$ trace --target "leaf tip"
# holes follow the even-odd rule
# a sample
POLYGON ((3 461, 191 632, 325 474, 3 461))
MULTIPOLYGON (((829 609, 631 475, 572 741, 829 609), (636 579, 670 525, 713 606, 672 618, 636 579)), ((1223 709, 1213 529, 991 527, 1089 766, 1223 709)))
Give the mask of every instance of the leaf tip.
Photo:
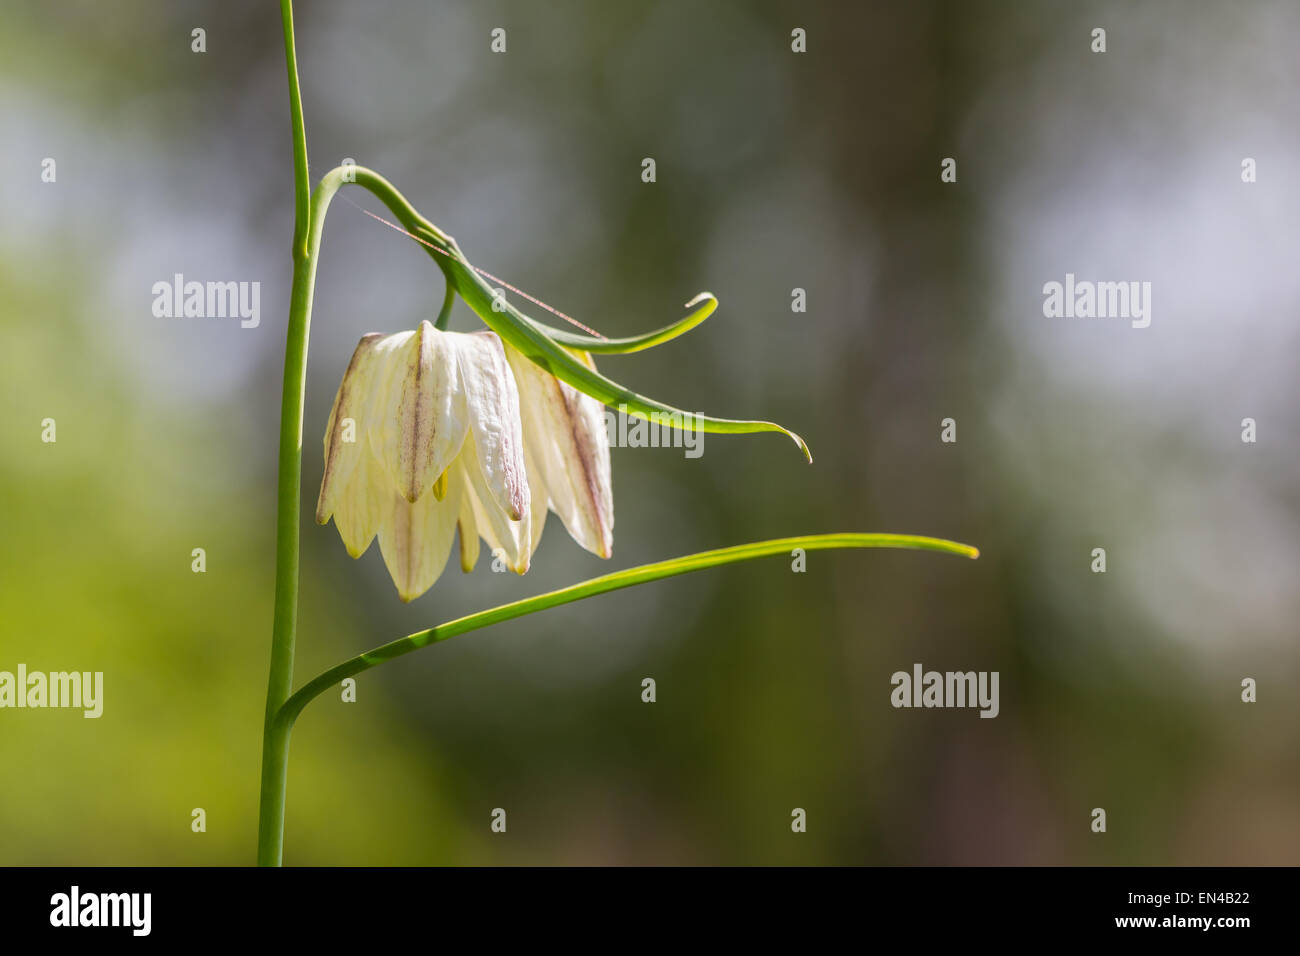
POLYGON ((783 429, 788 436, 793 440, 806 457, 807 463, 810 464, 813 462, 813 457, 807 443, 797 434, 791 431, 783 429))

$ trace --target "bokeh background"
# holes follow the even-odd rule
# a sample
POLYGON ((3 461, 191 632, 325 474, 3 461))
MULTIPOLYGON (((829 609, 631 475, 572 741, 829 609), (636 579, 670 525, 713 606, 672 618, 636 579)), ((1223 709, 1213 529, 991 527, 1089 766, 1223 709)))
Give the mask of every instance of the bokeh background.
MULTIPOLYGON (((1300 184, 1300 9, 1290 2, 1206 3, 383 2, 310 1, 296 11, 313 179, 347 157, 385 173, 480 265, 611 335, 663 325, 701 288, 718 294, 721 309, 688 339, 601 366, 626 384, 685 408, 781 421, 805 435, 817 457, 810 468, 780 436, 709 436, 700 460, 658 448, 615 450, 616 548, 610 563, 581 552, 553 517, 528 576, 454 571, 409 607, 399 603, 376 549, 350 561, 333 529, 312 523, 326 416, 349 354, 363 332, 407 329, 437 313, 443 282, 422 250, 344 202, 331 208, 316 296, 307 393, 299 682, 365 648, 476 609, 640 562, 760 538, 842 529, 928 533, 976 543, 980 561, 898 552, 813 553, 801 575, 780 558, 654 584, 484 630, 363 674, 355 705, 325 695, 299 720, 291 756, 285 861, 303 864, 471 863, 1204 864, 1300 862, 1296 619, 1300 619, 1300 440, 1295 418, 1300 184), (889 676, 912 666, 1001 672, 1001 714, 891 709, 889 676), (1043 318, 1041 286, 1065 276, 1153 282, 1152 325, 1043 318), (507 54, 489 53, 491 28, 507 29, 507 54), (1240 702, 1242 678, 1259 680, 1258 704, 1240 702), (1108 573, 1090 573, 1092 547, 1107 548, 1108 573), (958 183, 940 183, 942 158, 958 159, 958 183), (808 833, 790 833, 791 808, 807 809, 808 833), (1107 809, 1108 833, 1090 833, 1091 808, 1107 809), (494 807, 508 810, 508 834, 489 832, 494 807), (808 53, 790 52, 792 28, 807 29, 808 53), (1258 443, 1239 440, 1244 416, 1258 420, 1258 443), (939 442, 942 418, 957 420, 958 442, 939 442), (642 678, 657 679, 658 703, 641 703, 642 678), (1090 52, 1092 28, 1107 29, 1107 53, 1090 52), (792 288, 807 289, 808 312, 791 313, 792 288), (1242 158, 1257 160, 1258 183, 1241 182, 1242 158), (657 183, 640 182, 645 156, 657 159, 657 183)), ((0 711, 0 864, 249 864, 254 858, 260 732, 271 618, 276 447, 293 216, 289 122, 278 10, 273 2, 8 2, 0 35, 0 669, 103 670, 106 712, 0 711), (260 281, 262 321, 153 318, 151 285, 180 271, 189 279, 260 281), (39 441, 43 418, 57 419, 57 444, 39 441), (57 159, 57 183, 40 182, 42 158, 57 159), (207 573, 190 572, 192 548, 207 549, 207 573), (207 30, 207 53, 190 52, 192 28, 207 30), (207 810, 207 833, 191 832, 192 808, 207 810)), ((477 324, 460 304, 453 327, 477 324)))

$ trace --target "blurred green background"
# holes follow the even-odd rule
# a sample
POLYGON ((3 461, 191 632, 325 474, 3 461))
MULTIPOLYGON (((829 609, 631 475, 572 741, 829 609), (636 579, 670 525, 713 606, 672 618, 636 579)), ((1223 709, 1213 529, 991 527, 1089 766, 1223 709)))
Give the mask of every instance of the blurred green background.
MULTIPOLYGON (((700 460, 662 449, 615 450, 616 556, 606 563, 579 550, 553 517, 527 577, 450 569, 428 595, 402 606, 373 547, 358 563, 310 516, 321 474, 320 436, 348 355, 363 332, 405 330, 438 311, 442 279, 419 248, 343 202, 330 211, 316 296, 307 393, 299 683, 347 655, 473 610, 644 561, 760 538, 830 530, 921 532, 978 544, 979 562, 906 552, 813 553, 802 575, 778 558, 625 591, 482 631, 363 674, 355 705, 326 694, 306 710, 292 741, 285 862, 300 864, 889 863, 1300 863, 1300 770, 1296 763, 1300 530, 1295 210, 1300 202, 1300 9, 1289 3, 1142 3, 356 3, 316 0, 296 10, 312 178, 348 157, 385 173, 478 264, 611 336, 663 325, 701 288, 719 296, 720 311, 686 340, 600 366, 625 384, 687 409, 780 421, 805 435, 817 458, 810 468, 780 436, 708 436, 700 460), (1067 274, 1153 283, 1153 325, 1044 319, 1041 287, 1067 274), (1001 714, 890 708, 890 674, 912 667, 1001 672, 1001 714), (1242 678, 1259 680, 1259 703, 1239 702, 1242 678), (1108 833, 1089 832, 1092 807, 1108 810, 1108 833), (942 158, 958 159, 958 183, 939 182, 942 158), (1089 572, 1092 548, 1107 548, 1108 573, 1089 572), (808 833, 790 833, 791 808, 807 809, 808 833), (507 53, 488 52, 493 27, 507 29, 507 53), (1257 159, 1259 182, 1241 183, 1241 158, 1257 159), (942 418, 957 420, 957 444, 938 441, 942 418), (1239 441, 1245 416, 1258 420, 1258 444, 1239 441), (494 807, 508 810, 508 833, 489 832, 494 807), (807 30, 808 53, 790 52, 792 28, 807 30), (642 678, 657 680, 658 703, 641 703, 642 678), (640 182, 642 158, 656 158, 657 183, 640 182), (791 313, 792 288, 807 290, 808 312, 791 313), (1089 51, 1096 26, 1108 30, 1107 53, 1089 51)), ((254 858, 258 767, 271 615, 276 448, 293 217, 289 117, 276 3, 8 2, 0 35, 0 388, 0 669, 103 670, 105 716, 87 721, 76 711, 0 710, 0 864, 249 864, 254 858), (180 271, 189 279, 261 281, 261 324, 153 317, 151 285, 180 271), (207 573, 190 572, 192 548, 207 549, 207 573), (57 419, 57 443, 40 442, 43 418, 57 419), (192 28, 206 29, 207 53, 190 52, 192 28), (41 183, 42 158, 57 160, 57 183, 41 183), (191 832, 192 808, 206 809, 207 832, 191 832)), ((454 327, 477 323, 459 304, 454 327)))

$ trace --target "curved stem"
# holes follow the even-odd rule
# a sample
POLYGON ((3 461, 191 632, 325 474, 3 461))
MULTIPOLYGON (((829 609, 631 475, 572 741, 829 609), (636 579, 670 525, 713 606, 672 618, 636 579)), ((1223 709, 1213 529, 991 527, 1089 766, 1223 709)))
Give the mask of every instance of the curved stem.
POLYGON ((978 558, 978 550, 970 546, 942 539, 920 536, 887 534, 839 533, 775 539, 713 550, 636 567, 595 578, 553 591, 472 614, 382 645, 327 670, 292 695, 277 716, 277 721, 288 729, 311 700, 346 678, 426 646, 497 623, 608 592, 702 569, 775 555, 787 555, 796 549, 811 550, 862 548, 889 548, 934 551, 972 558, 978 558))
POLYGON ((437 317, 434 323, 435 328, 441 331, 445 331, 447 327, 456 297, 454 286, 448 281, 446 285, 444 299, 437 317))

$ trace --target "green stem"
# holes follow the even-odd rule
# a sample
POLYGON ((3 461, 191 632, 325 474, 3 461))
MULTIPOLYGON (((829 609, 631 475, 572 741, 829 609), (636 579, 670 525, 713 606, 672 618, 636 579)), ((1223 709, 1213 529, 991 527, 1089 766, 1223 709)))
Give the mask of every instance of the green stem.
POLYGON ((292 253, 293 277, 284 369, 279 448, 276 537, 276 575, 271 657, 265 713, 261 777, 258 846, 258 865, 277 865, 281 862, 285 798, 287 778, 288 728, 275 718, 292 689, 298 601, 301 447, 307 349, 320 231, 318 222, 313 230, 304 123, 297 70, 291 1, 282 0, 281 7, 292 119, 295 185, 295 229, 292 253))
POLYGON ((305 242, 309 225, 309 206, 310 184, 304 118, 296 59, 292 6, 291 0, 281 0, 281 11, 290 100, 294 160, 295 216, 294 254, 296 258, 305 252, 305 242))

